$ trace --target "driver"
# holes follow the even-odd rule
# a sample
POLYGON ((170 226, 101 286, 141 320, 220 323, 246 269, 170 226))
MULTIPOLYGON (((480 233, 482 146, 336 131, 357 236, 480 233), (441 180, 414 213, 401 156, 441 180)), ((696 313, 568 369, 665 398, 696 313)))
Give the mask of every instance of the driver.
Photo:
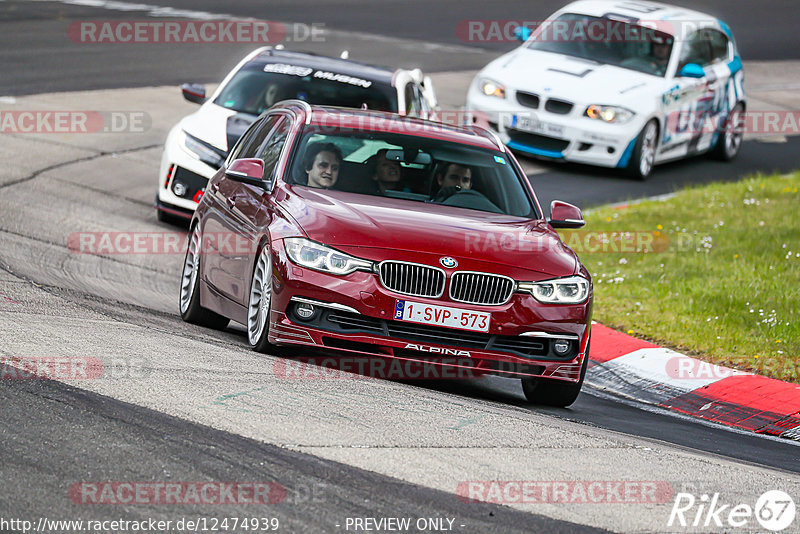
POLYGON ((342 154, 340 149, 332 143, 323 143, 319 142, 308 145, 304 160, 304 168, 308 176, 307 186, 312 187, 326 189, 332 188, 337 182, 342 159, 342 154))
POLYGON ((472 183, 472 171, 470 167, 454 163, 450 163, 441 171, 437 175, 437 180, 441 190, 447 187, 456 187, 462 190, 467 190, 471 189, 472 183))
POLYGON ((664 74, 668 64, 671 48, 671 43, 664 39, 651 41, 651 62, 653 63, 659 74, 664 74))

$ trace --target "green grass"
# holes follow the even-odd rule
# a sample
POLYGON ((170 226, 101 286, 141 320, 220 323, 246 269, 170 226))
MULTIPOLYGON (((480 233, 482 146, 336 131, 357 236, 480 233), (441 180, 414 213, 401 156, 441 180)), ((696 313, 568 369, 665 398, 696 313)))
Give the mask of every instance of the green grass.
MULTIPOLYGON (((587 214, 586 232, 630 232, 654 241, 646 253, 593 252, 573 246, 594 278, 594 319, 609 326, 715 363, 780 379, 800 383, 800 191, 799 172, 789 176, 757 176, 733 183, 714 184, 689 188, 664 201, 647 201, 621 208, 604 207, 587 214)), ((563 232, 566 241, 576 243, 575 237, 563 232)))

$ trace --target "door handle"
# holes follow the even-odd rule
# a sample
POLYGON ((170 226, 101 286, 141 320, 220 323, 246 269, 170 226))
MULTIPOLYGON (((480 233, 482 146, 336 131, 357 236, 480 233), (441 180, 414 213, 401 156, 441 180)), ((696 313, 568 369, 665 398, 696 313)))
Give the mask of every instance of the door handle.
POLYGON ((211 188, 213 192, 218 192, 219 190, 219 183, 217 182, 211 184, 211 188))
POLYGON ((235 204, 235 197, 225 197, 228 205, 229 205, 229 207, 233 208, 235 204))

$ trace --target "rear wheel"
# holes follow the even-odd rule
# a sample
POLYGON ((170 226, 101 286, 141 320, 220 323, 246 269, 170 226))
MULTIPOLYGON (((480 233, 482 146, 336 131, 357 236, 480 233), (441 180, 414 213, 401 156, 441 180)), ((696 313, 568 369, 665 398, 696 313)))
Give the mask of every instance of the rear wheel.
POLYGON ((189 237, 181 280, 180 295, 180 312, 183 320, 190 323, 217 329, 221 329, 227 326, 229 319, 201 306, 198 287, 200 282, 199 271, 202 236, 198 224, 192 230, 189 237))
POLYGON ((255 266, 251 284, 247 320, 248 341, 252 349, 259 352, 267 352, 270 346, 268 339, 269 329, 269 319, 271 307, 272 281, 272 265, 269 245, 265 244, 258 256, 255 266))
POLYGON ((654 165, 658 136, 658 125, 656 120, 652 118, 644 127, 640 133, 634 145, 633 153, 630 161, 626 169, 627 174, 632 177, 639 180, 646 180, 651 173, 654 165))
POLYGON ((719 136, 710 154, 712 158, 723 161, 732 161, 738 154, 742 145, 744 130, 744 107, 742 103, 737 103, 731 112, 725 119, 719 136))
POLYGON ((558 380, 536 377, 530 377, 522 378, 522 387, 527 400, 534 404, 558 407, 566 407, 574 403, 578 396, 582 387, 588 365, 589 355, 589 348, 587 344, 587 347, 578 382, 569 382, 558 380))

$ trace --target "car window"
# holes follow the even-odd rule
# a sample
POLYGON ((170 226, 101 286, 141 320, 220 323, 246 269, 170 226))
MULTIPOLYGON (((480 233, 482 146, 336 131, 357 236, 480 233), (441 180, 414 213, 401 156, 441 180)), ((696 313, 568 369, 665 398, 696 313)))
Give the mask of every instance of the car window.
POLYGON ((237 159, 242 158, 253 158, 258 157, 259 150, 264 141, 280 118, 278 115, 272 115, 267 117, 266 117, 261 126, 253 130, 253 135, 248 138, 245 143, 242 144, 242 149, 237 159))
POLYGON ((429 203, 480 211, 529 218, 537 217, 532 199, 522 179, 504 153, 497 151, 413 135, 316 127, 305 132, 293 157, 290 183, 304 185, 308 183, 311 156, 323 149, 330 154, 337 152, 340 158, 336 180, 327 189, 344 192, 387 197, 407 202, 429 203), (380 188, 378 164, 387 161, 399 171, 399 179, 393 172, 391 183, 380 188), (445 178, 450 175, 472 178, 457 185, 449 185, 445 178))
POLYGON ((608 64, 657 76, 665 76, 668 63, 673 51, 674 38, 665 32, 631 23, 608 18, 572 13, 566 13, 538 27, 526 45, 530 49, 546 51, 590 60, 603 64, 608 64))
POLYGON ((712 59, 711 48, 706 31, 698 31, 691 36, 684 44, 681 54, 678 71, 687 64, 694 63, 704 67, 712 63, 712 59))
POLYGON ((264 161, 264 179, 270 179, 277 164, 282 150, 290 130, 290 121, 285 117, 281 117, 270 133, 265 144, 261 147, 257 156, 264 161))
POLYGON ((727 61, 729 58, 729 44, 728 37, 721 32, 711 29, 706 30, 707 36, 711 46, 712 52, 712 57, 714 61, 727 61))
POLYGON ((265 129, 268 132, 271 127, 267 124, 266 128, 262 128, 264 126, 265 120, 273 119, 275 118, 269 118, 265 119, 260 119, 254 122, 243 135, 242 135, 229 154, 227 160, 228 163, 247 156, 241 156, 245 147, 252 145, 253 138, 257 136, 265 129))
POLYGON ((415 84, 412 81, 406 84, 404 92, 405 96, 406 114, 412 116, 420 116, 422 109, 420 97, 415 84))
POLYGON ((390 84, 312 68, 282 64, 272 64, 250 63, 237 72, 226 85, 214 101, 217 105, 240 112, 257 115, 268 109, 277 102, 288 99, 298 99, 317 105, 326 105, 359 108, 365 103, 370 109, 397 112, 397 97, 394 89, 390 84))

